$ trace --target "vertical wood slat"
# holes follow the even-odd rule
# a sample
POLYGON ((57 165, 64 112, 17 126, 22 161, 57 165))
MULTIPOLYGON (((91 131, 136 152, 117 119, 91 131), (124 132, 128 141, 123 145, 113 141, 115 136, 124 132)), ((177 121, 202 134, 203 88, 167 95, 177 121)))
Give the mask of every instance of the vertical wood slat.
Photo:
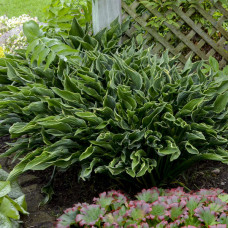
POLYGON ((121 0, 93 0, 92 2, 93 6, 92 9, 93 26, 93 30, 95 34, 99 32, 101 30, 105 28, 110 26, 111 22, 112 22, 118 17, 119 17, 119 21, 121 24, 121 17, 122 13, 121 6, 121 0))

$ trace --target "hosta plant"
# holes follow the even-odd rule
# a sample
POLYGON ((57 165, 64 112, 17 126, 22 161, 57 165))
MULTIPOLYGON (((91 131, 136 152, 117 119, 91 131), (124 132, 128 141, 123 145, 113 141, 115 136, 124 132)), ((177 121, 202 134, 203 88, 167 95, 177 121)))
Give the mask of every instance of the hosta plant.
POLYGON ((29 170, 43 170, 51 166, 65 169, 77 162, 81 167, 80 177, 84 179, 89 178, 92 172, 99 173, 105 172, 123 178, 134 180, 143 185, 158 185, 179 174, 196 162, 205 159, 228 162, 228 125, 227 118, 228 91, 227 66, 223 71, 219 70, 218 63, 214 58, 210 58, 210 65, 206 68, 202 66, 202 62, 193 63, 189 60, 183 69, 178 69, 176 57, 170 59, 167 52, 160 58, 151 54, 151 49, 143 49, 140 37, 127 43, 120 45, 119 38, 128 26, 127 22, 120 26, 116 20, 110 30, 105 29, 94 36, 90 35, 86 27, 82 28, 75 18, 67 38, 47 38, 44 33, 36 23, 31 21, 23 27, 30 43, 26 52, 20 52, 18 56, 7 55, 5 59, 0 60, 0 91, 0 134, 9 134, 16 140, 8 145, 12 147, 0 156, 2 157, 14 154, 15 159, 19 158, 19 162, 10 174, 9 179, 14 179, 20 174, 29 170))
POLYGON ((196 192, 186 193, 181 188, 166 190, 155 188, 144 190, 142 192, 136 195, 136 200, 130 200, 121 193, 116 191, 104 192, 98 198, 94 198, 93 204, 89 205, 86 203, 81 204, 79 203, 68 209, 64 213, 57 221, 56 228, 83 227, 108 227, 112 228, 125 227, 142 227, 147 228, 151 227, 158 228, 176 228, 180 227, 191 228, 203 227, 216 228, 226 228, 228 225, 228 195, 219 189, 206 190, 202 189, 196 192))
POLYGON ((27 210, 26 212, 27 207, 25 199, 25 195, 22 192, 19 186, 16 182, 11 182, 7 181, 8 173, 3 170, 0 167, 0 227, 9 228, 16 228, 20 226, 20 214, 28 214, 27 210))

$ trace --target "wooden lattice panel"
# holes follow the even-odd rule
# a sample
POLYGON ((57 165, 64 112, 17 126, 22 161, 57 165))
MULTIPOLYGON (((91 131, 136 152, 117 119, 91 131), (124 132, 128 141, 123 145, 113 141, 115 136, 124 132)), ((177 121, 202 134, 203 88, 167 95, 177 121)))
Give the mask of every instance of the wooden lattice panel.
POLYGON ((228 52, 225 48, 225 44, 228 40, 228 33, 222 26, 223 22, 228 19, 228 11, 223 8, 221 4, 217 3, 208 11, 203 9, 199 3, 194 8, 190 8, 187 12, 183 12, 180 8, 173 6, 172 11, 167 11, 164 16, 156 9, 150 7, 141 0, 136 0, 130 5, 128 5, 122 1, 122 7, 124 11, 123 18, 129 16, 135 20, 135 25, 133 22, 132 28, 126 33, 128 37, 132 37, 137 27, 141 27, 145 32, 144 38, 147 40, 147 45, 155 44, 152 50, 153 53, 160 53, 166 49, 169 49, 171 55, 180 55, 179 59, 184 64, 190 56, 193 58, 207 60, 210 56, 214 56, 219 62, 221 68, 228 64, 228 52), (191 29, 186 34, 176 26, 163 21, 163 23, 169 30, 165 37, 159 34, 158 29, 147 25, 150 18, 154 17, 161 18, 173 12, 180 18, 178 22, 179 27, 184 25, 191 29), (212 28, 210 34, 206 32, 201 23, 196 23, 190 18, 197 13, 210 23, 212 28), (212 16, 215 10, 219 10, 223 15, 217 22, 212 16), (137 13, 137 9, 141 4, 146 10, 141 14, 137 13), (212 36, 216 33, 220 33, 219 40, 214 40, 212 36), (178 43, 174 45, 171 40, 174 36, 178 43))

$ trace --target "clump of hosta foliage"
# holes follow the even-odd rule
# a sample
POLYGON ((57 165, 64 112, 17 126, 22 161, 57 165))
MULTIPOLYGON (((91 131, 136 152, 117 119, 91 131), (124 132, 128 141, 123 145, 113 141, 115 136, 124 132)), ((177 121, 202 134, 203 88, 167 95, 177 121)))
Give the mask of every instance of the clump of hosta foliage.
POLYGON ((140 193, 136 195, 136 200, 130 200, 122 193, 115 191, 101 193, 98 198, 94 198, 93 203, 90 205, 86 203, 73 205, 74 207, 67 209, 61 217, 57 221, 56 228, 83 227, 134 227, 147 228, 151 227, 158 228, 176 228, 180 227, 191 228, 201 227, 218 228, 226 228, 228 224, 228 217, 227 213, 228 209, 228 195, 224 194, 222 190, 218 189, 207 190, 203 189, 197 192, 185 193, 182 188, 166 190, 155 188, 144 190, 140 193))
POLYGON ((76 163, 82 167, 79 177, 84 179, 89 178, 92 172, 99 173, 105 172, 123 178, 135 178, 140 184, 145 183, 160 184, 168 179, 177 175, 189 167, 195 162, 205 159, 228 162, 228 125, 227 120, 228 88, 227 67, 220 72, 216 59, 211 58, 209 70, 203 71, 202 62, 193 63, 189 60, 183 70, 177 68, 178 63, 175 57, 170 59, 167 52, 160 58, 151 54, 151 49, 143 49, 139 35, 137 42, 133 40, 120 45, 119 38, 128 27, 128 22, 120 26, 116 20, 112 25, 110 30, 104 30, 95 35, 90 35, 86 26, 82 28, 75 19, 67 37, 50 37, 34 22, 30 21, 24 25, 24 31, 30 43, 26 52, 19 52, 19 56, 7 55, 5 59, 0 59, 0 131, 1 135, 10 133, 15 142, 8 144, 12 147, 4 153, 1 157, 13 155, 20 160, 10 174, 9 179, 14 179, 20 174, 29 170, 43 170, 51 166, 64 169, 76 163))
POLYGON ((38 22, 38 19, 36 18, 32 18, 28 15, 24 14, 22 16, 9 18, 6 16, 0 16, 0 37, 4 37, 4 41, 2 45, 4 52, 10 53, 14 53, 15 55, 15 50, 21 49, 25 47, 27 45, 27 41, 25 36, 24 36, 22 28, 23 24, 24 23, 31 20, 34 20, 38 22), (13 29, 13 33, 12 31, 13 29))
POLYGON ((28 214, 27 209, 26 201, 25 200, 25 196, 22 192, 19 186, 16 182, 11 182, 7 181, 8 173, 3 170, 0 167, 0 227, 5 228, 16 228, 20 226, 20 214, 28 214))

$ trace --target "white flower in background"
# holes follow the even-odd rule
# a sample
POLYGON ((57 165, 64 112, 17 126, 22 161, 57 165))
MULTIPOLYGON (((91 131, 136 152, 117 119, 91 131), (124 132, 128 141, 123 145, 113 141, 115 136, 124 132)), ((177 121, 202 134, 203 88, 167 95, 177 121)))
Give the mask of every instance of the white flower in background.
POLYGON ((9 18, 6 16, 0 16, 0 46, 2 46, 5 53, 9 53, 14 54, 15 50, 23 48, 27 46, 26 38, 23 33, 22 29, 23 27, 23 23, 24 23, 31 20, 38 22, 38 18, 37 17, 33 18, 28 15, 24 14, 22 16, 9 18))

